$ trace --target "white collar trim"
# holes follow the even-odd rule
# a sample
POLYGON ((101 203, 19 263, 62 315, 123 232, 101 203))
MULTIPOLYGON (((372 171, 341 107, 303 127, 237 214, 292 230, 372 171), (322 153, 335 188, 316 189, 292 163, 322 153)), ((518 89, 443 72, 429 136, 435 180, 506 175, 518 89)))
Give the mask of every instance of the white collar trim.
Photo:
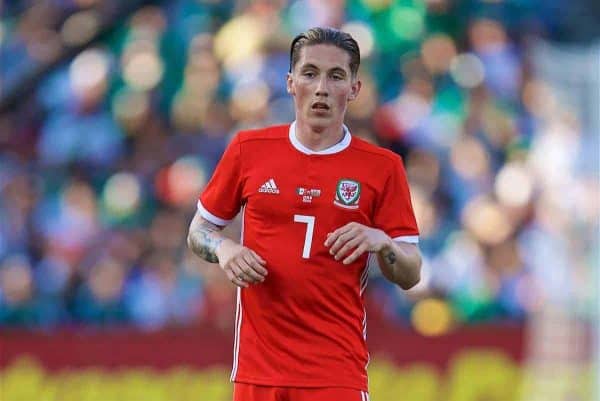
POLYGON ((342 151, 347 148, 350 144, 351 140, 351 134, 349 130, 346 125, 343 125, 344 135, 341 141, 328 148, 319 151, 315 151, 310 149, 302 144, 298 139, 296 135, 296 120, 290 125, 289 132, 289 137, 290 141, 295 148, 299 151, 306 154, 311 155, 325 155, 338 153, 342 151))

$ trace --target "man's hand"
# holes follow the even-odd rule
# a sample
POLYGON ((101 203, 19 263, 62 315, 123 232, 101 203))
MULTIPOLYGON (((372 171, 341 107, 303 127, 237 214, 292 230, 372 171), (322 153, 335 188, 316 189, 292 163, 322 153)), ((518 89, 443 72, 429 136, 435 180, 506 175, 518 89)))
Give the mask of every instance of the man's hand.
POLYGON ((333 255, 336 260, 340 260, 344 258, 342 264, 350 264, 357 260, 364 252, 379 252, 385 248, 390 246, 392 240, 386 233, 381 230, 369 227, 355 222, 351 222, 328 234, 324 245, 330 248, 329 252, 333 255), (353 252, 346 256, 353 248, 353 252))
POLYGON ((215 252, 218 258, 220 266, 224 271, 231 282, 240 287, 246 287, 250 284, 263 282, 268 273, 265 268, 266 262, 256 253, 252 250, 226 238, 218 247, 215 252))
POLYGON ((365 226, 355 222, 347 224, 328 234, 324 244, 337 261, 343 258, 343 264, 350 264, 357 260, 364 252, 376 252, 382 274, 390 281, 397 284, 405 290, 411 288, 420 281, 420 270, 422 261, 420 253, 416 245, 407 243, 395 243, 386 233, 381 230, 365 226), (353 248, 354 250, 348 255, 353 248))

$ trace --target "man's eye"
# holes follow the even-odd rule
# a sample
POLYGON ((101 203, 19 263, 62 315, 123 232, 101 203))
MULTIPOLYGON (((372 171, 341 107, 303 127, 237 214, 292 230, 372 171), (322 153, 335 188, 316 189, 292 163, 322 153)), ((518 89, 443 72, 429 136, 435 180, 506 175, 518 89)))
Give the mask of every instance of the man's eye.
POLYGON ((303 75, 310 78, 315 76, 316 75, 312 72, 304 72, 304 74, 303 75))
POLYGON ((333 78, 336 80, 342 80, 344 79, 343 76, 339 75, 335 74, 337 75, 333 75, 333 78))

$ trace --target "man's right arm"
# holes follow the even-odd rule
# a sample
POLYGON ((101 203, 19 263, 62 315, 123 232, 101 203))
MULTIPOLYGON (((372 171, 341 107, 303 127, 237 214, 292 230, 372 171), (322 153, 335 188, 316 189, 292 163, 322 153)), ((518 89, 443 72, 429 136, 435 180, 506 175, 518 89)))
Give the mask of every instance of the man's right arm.
POLYGON ((189 247, 196 255, 205 260, 212 263, 218 263, 224 271, 231 282, 240 287, 246 287, 250 284, 263 282, 267 274, 265 267, 266 263, 261 257, 252 250, 224 236, 221 232, 223 227, 214 224, 202 217, 198 210, 196 213, 190 225, 187 241, 189 247))
POLYGON ((226 238, 219 232, 224 228, 214 224, 203 218, 198 211, 197 211, 190 225, 190 226, 187 238, 188 247, 199 257, 211 263, 219 263, 219 260, 216 254, 217 249, 226 238))

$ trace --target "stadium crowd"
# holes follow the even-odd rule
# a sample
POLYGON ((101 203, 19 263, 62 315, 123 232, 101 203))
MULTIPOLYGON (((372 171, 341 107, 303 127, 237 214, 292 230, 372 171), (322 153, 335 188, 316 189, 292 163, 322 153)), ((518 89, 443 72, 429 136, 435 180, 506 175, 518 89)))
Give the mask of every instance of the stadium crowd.
MULTIPOLYGON (((370 310, 433 335, 456 325, 498 320, 521 321, 547 303, 568 303, 581 317, 591 315, 593 296, 592 269, 598 258, 599 178, 582 155, 595 143, 585 122, 537 72, 530 46, 562 34, 555 13, 545 13, 538 1, 452 2, 448 0, 246 1, 176 0, 145 5, 111 26, 97 41, 45 73, 34 91, 21 94, 18 105, 0 113, 0 325, 39 328, 81 324, 104 325, 133 324, 146 329, 211 322, 227 326, 233 323, 234 290, 219 268, 202 262, 186 248, 185 235, 199 195, 232 135, 240 129, 292 121, 294 104, 285 89, 290 37, 313 25, 335 26, 351 33, 362 47, 362 94, 349 107, 347 124, 353 134, 401 153, 409 178, 425 261, 421 284, 407 292, 394 287, 372 270, 368 295, 370 310)), ((0 2, 0 98, 22 81, 26 72, 53 60, 64 44, 82 43, 107 23, 101 14, 117 7, 120 2, 105 0, 0 2)), ((226 231, 237 237, 240 225, 238 221, 226 231)))

